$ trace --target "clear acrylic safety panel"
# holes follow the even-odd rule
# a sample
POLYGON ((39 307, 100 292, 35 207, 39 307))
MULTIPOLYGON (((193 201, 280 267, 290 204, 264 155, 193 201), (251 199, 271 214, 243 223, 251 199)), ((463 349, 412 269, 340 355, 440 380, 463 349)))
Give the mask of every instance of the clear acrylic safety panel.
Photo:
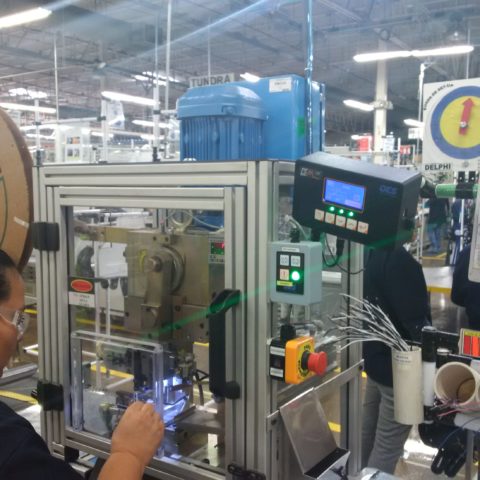
POLYGON ((162 396, 163 350, 162 345, 89 332, 76 331, 72 333, 71 339, 72 393, 72 426, 78 431, 83 431, 110 438, 123 413, 132 402, 139 401, 153 404, 157 412, 162 414, 163 408, 162 396))
MULTIPOLYGON (((69 211, 69 291, 70 329, 75 339, 80 331, 154 343, 163 349, 162 371, 156 370, 157 381, 161 381, 162 413, 167 428, 163 445, 164 455, 178 461, 199 461, 207 468, 225 468, 224 461, 225 412, 224 403, 217 403, 208 389, 209 364, 209 340, 207 310, 214 296, 225 288, 224 265, 225 261, 224 218, 223 211, 172 209, 123 208, 113 206, 109 208, 72 207, 69 211)), ((88 421, 89 431, 98 426, 97 434, 109 436, 113 424, 104 421, 105 414, 98 407, 104 404, 116 404, 117 396, 109 391, 104 392, 105 403, 96 392, 97 371, 76 369, 77 382, 89 373, 93 388, 77 387, 83 394, 83 409, 87 401, 96 413, 88 421)), ((91 358, 80 358, 79 362, 97 361, 95 344, 91 344, 87 351, 91 358)), ((111 381, 121 383, 124 374, 133 375, 111 364, 107 374, 114 378, 112 371, 122 371, 122 377, 111 381)), ((80 413, 75 411, 72 419, 74 428, 85 428, 85 417, 79 425, 80 413)), ((103 381, 106 373, 101 370, 103 381)))

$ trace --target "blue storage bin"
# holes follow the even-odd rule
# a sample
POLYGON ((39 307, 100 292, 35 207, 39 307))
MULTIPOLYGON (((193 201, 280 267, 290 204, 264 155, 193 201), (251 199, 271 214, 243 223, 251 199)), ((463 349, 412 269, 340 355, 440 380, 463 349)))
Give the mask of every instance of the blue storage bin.
POLYGON ((263 137, 263 127, 266 117, 265 109, 262 101, 258 95, 251 90, 242 86, 230 84, 200 87, 190 89, 178 101, 177 110, 180 121, 180 154, 181 160, 213 161, 234 160, 254 160, 264 158, 263 137))

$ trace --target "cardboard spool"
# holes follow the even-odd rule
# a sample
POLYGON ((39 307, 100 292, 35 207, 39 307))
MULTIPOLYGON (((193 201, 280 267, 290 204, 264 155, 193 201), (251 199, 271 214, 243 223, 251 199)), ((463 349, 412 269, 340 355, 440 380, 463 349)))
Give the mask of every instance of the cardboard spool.
POLYGON ((15 262, 21 271, 29 260, 32 250, 30 227, 33 217, 32 168, 33 164, 28 148, 19 129, 6 113, 0 108, 0 249, 6 252, 15 262))

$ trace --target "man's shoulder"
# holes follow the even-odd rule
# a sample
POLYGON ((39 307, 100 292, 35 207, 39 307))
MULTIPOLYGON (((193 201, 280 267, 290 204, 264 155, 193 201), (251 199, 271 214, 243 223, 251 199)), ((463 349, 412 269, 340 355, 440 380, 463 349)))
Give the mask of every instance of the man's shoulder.
POLYGON ((30 448, 43 448, 44 445, 29 422, 14 411, 2 402, 0 402, 0 438, 8 438, 8 442, 0 442, 0 466, 6 462, 17 449, 21 446, 22 449, 27 450, 30 448))

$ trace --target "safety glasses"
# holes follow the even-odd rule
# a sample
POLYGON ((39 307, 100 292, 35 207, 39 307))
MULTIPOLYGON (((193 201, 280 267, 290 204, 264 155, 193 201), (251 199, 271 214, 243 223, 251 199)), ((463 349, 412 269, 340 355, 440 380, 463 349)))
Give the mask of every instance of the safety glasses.
POLYGON ((0 307, 0 315, 13 324, 16 328, 18 333, 17 338, 19 341, 23 336, 28 327, 30 320, 30 316, 22 310, 17 310, 9 309, 4 307, 0 307))

